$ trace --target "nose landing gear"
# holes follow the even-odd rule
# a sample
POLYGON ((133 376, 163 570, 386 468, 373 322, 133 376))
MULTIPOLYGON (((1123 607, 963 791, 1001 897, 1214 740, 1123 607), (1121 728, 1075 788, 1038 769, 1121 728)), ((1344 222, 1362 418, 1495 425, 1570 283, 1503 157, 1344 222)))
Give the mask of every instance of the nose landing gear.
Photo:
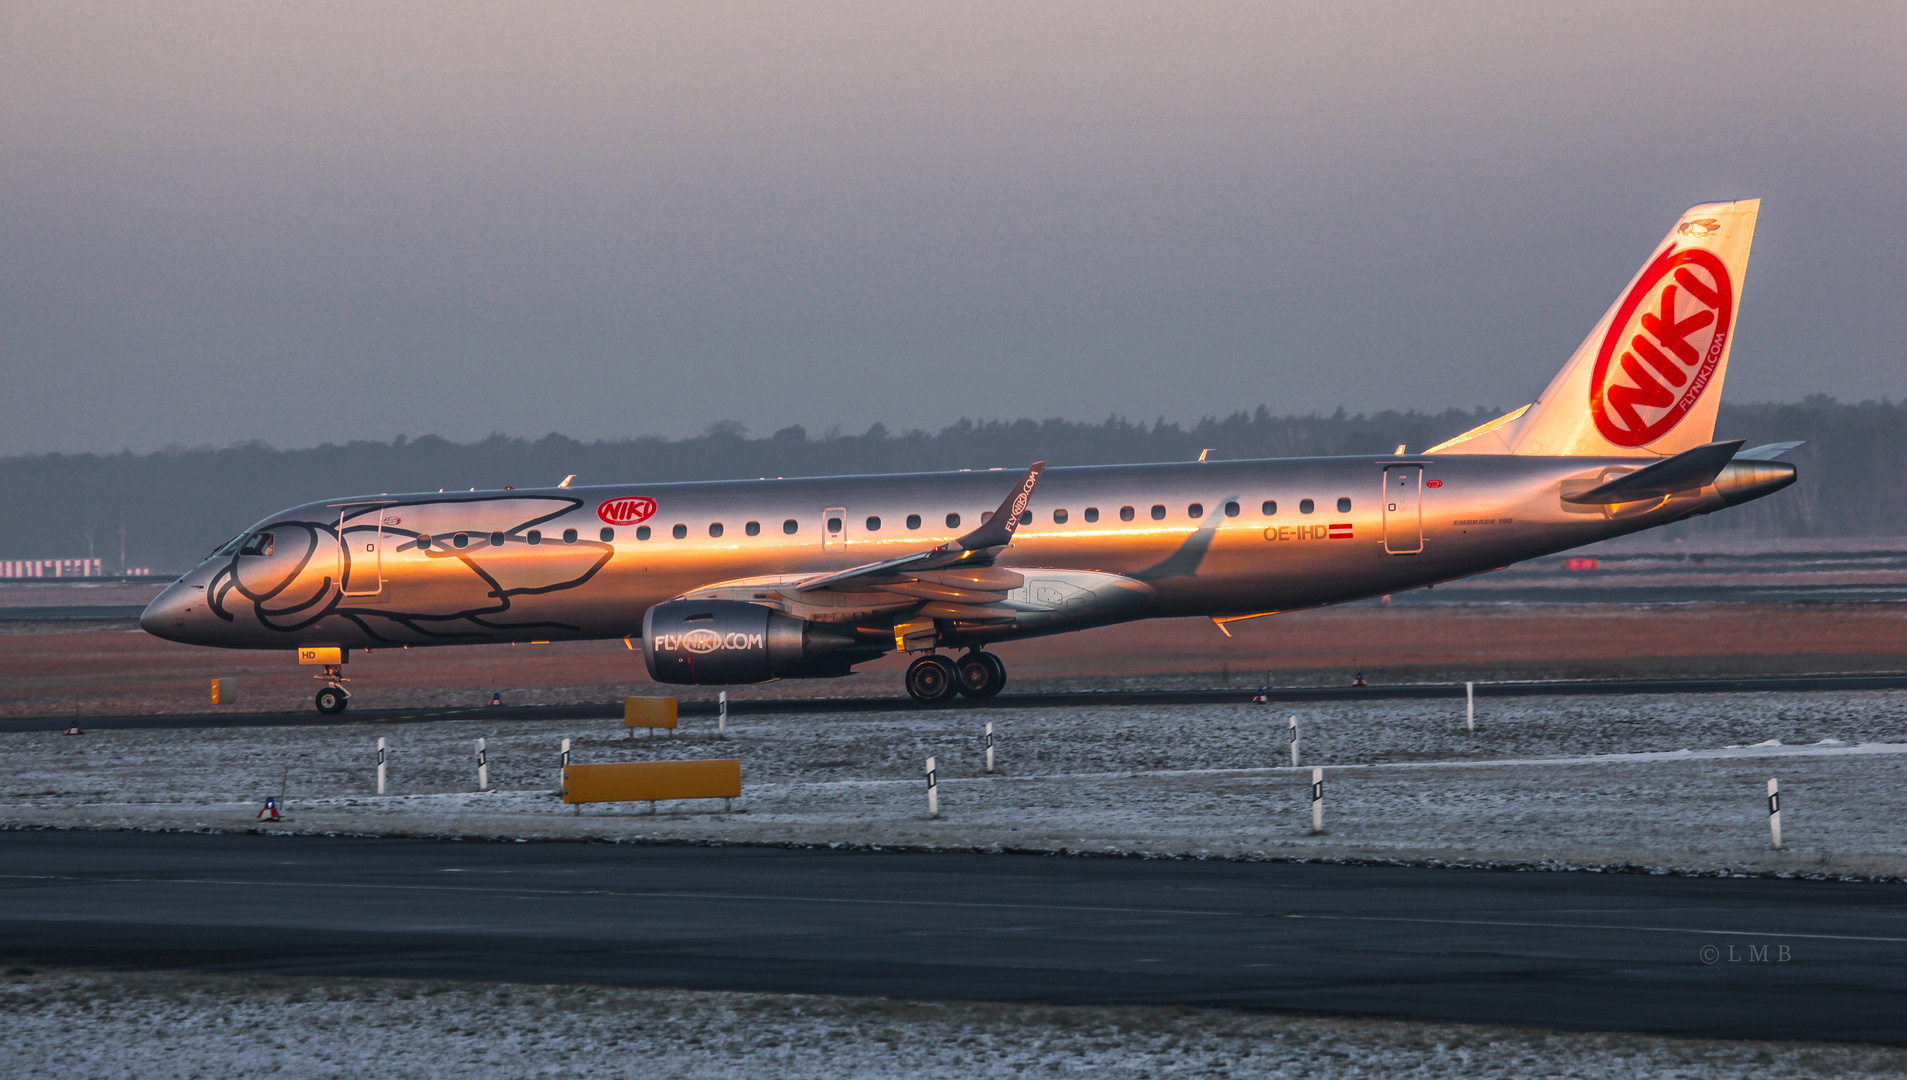
POLYGON ((314 677, 327 682, 327 685, 318 691, 315 698, 316 707, 322 715, 338 715, 345 711, 350 695, 342 685, 347 679, 341 675, 341 665, 327 664, 323 666, 323 673, 314 677))

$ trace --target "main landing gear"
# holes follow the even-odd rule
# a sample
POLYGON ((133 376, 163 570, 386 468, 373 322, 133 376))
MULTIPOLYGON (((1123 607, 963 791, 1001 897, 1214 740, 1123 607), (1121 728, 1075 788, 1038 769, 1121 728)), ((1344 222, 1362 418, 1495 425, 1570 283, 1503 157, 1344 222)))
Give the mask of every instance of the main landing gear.
POLYGON ((317 692, 315 700, 318 711, 325 715, 337 715, 344 712, 348 703, 349 693, 341 684, 347 680, 341 674, 341 665, 325 664, 323 668, 323 674, 314 677, 327 681, 327 685, 317 692))
POLYGON ((977 698, 990 697, 998 693, 1006 681, 1006 670, 1002 661, 995 655, 976 649, 956 660, 937 654, 929 654, 919 657, 909 666, 905 678, 905 685, 911 697, 923 703, 947 702, 957 694, 977 698))

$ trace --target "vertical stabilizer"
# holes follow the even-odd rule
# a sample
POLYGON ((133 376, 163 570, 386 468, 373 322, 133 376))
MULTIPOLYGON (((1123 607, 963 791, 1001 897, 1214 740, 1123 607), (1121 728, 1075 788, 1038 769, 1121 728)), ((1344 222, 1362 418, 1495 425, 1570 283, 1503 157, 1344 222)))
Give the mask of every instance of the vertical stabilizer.
POLYGON ((1760 200, 1699 205, 1686 212, 1536 402, 1431 449, 1438 453, 1668 457, 1711 441, 1760 200))

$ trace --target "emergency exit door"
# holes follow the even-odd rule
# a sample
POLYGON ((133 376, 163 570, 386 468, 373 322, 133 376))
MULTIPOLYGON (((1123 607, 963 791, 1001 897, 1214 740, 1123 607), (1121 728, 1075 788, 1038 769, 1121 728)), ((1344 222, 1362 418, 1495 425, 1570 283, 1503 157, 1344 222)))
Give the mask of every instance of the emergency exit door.
POLYGON ((372 596, 381 592, 381 565, 383 504, 371 505, 354 505, 341 508, 339 527, 339 578, 344 596, 372 596))
POLYGON ((837 552, 844 551, 846 546, 845 533, 846 509, 838 508, 826 508, 823 513, 823 544, 824 552, 837 552))
POLYGON ((1386 552, 1394 554, 1420 553, 1423 549, 1423 536, 1421 520, 1422 465, 1389 466, 1385 470, 1383 513, 1386 552))

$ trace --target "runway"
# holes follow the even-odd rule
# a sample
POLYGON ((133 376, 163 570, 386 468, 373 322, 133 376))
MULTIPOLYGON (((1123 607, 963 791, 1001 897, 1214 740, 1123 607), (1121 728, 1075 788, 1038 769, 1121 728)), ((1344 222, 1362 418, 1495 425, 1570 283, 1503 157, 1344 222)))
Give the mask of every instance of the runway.
MULTIPOLYGON (((452 720, 618 719, 624 714, 621 701, 600 703, 450 708, 352 709, 334 717, 311 710, 292 713, 221 713, 78 717, 72 715, 0 718, 0 732, 58 731, 77 721, 83 729, 178 729, 372 723, 417 723, 452 720)), ((1254 689, 1218 689, 1006 693, 991 699, 960 698, 928 707, 905 697, 810 698, 753 698, 731 693, 731 717, 885 712, 1124 706, 1185 706, 1252 702, 1254 689)), ((1714 679, 1538 681, 1475 684, 1477 698, 1892 690, 1907 689, 1907 675, 1836 675, 1714 679)), ((1266 703, 1296 703, 1329 701, 1462 699, 1467 691, 1461 682, 1388 685, 1269 688, 1266 703)), ((715 716, 715 700, 681 700, 678 713, 683 716, 715 716)))
POLYGON ((1146 1003, 1711 1036, 1907 1042, 1907 887, 1890 884, 1164 860, 550 843, 530 844, 225 835, 49 831, 0 834, 0 957, 43 964, 519 981, 1077 1004, 1146 1003))

